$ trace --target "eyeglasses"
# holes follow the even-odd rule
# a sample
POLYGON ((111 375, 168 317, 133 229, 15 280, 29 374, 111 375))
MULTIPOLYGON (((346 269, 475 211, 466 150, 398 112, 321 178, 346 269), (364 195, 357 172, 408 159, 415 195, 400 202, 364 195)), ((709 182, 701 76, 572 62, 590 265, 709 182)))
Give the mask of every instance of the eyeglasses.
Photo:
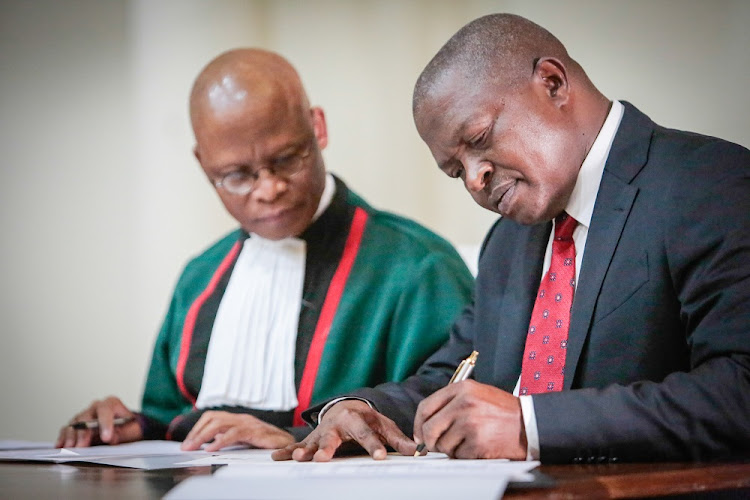
POLYGON ((250 171, 245 168, 238 169, 228 173, 218 180, 213 181, 214 187, 223 189, 228 193, 241 196, 246 195, 254 190, 260 177, 260 172, 266 170, 270 175, 288 180, 301 172, 304 168, 307 161, 311 156, 312 150, 312 143, 293 153, 283 155, 269 160, 266 165, 254 171, 250 171))

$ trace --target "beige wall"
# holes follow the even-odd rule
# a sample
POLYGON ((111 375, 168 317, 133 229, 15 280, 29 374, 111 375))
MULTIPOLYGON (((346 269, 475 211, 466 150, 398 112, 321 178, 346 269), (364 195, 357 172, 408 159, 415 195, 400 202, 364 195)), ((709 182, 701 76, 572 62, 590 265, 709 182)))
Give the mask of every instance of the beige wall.
POLYGON ((661 124, 716 135, 750 147, 750 101, 745 90, 750 78, 750 2, 742 1, 406 1, 399 0, 321 1, 194 1, 6 0, 0 3, 0 334, 0 438, 53 439, 59 426, 93 398, 115 393, 136 409, 152 343, 171 289, 185 260, 232 226, 192 158, 185 100, 193 77, 208 60, 221 51, 239 45, 257 45, 282 52, 299 68, 313 102, 327 110, 331 141, 325 155, 329 167, 375 205, 414 217, 458 244, 478 244, 494 217, 473 204, 461 186, 440 175, 413 127, 410 114, 410 93, 416 76, 439 46, 464 23, 487 12, 508 11, 524 15, 555 32, 607 96, 631 101, 661 124))

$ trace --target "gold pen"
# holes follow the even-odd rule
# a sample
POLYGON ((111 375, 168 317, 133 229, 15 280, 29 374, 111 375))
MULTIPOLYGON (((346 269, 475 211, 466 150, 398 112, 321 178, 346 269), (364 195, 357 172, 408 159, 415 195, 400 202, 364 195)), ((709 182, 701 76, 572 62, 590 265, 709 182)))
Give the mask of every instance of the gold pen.
MULTIPOLYGON (((448 384, 457 383, 466 380, 471 374, 475 366, 478 355, 478 351, 473 351, 470 356, 463 360, 461 362, 448 383, 448 384)), ((417 446, 414 457, 420 456, 425 447, 425 443, 422 443, 417 446)))

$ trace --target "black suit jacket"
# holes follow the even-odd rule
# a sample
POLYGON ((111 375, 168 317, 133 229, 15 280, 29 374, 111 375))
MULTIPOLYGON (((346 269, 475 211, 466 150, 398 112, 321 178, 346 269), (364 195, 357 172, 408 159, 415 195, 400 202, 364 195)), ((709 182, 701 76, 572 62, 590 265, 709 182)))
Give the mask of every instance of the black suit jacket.
MULTIPOLYGON (((690 460, 750 457, 750 150, 718 139, 660 127, 627 102, 625 112, 606 163, 591 222, 572 310, 563 391, 533 396, 543 462, 690 460)), ((502 218, 490 229, 481 254, 474 301, 454 326, 449 341, 422 366, 417 374, 400 384, 386 384, 354 394, 366 398, 411 436, 415 409, 420 400, 446 384, 458 363, 475 348, 480 353, 474 374, 476 380, 511 392, 519 378, 527 328, 540 279, 551 223, 526 227, 502 218)))

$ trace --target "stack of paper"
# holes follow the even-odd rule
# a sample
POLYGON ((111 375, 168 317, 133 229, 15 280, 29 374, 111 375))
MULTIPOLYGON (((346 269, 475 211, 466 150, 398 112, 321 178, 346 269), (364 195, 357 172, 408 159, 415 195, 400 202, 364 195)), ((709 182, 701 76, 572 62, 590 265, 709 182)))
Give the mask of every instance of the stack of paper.
POLYGON ((82 448, 37 448, 30 443, 20 449, 0 451, 0 461, 24 461, 62 463, 72 462, 97 464, 142 469, 155 469, 185 467, 191 466, 182 464, 188 460, 211 456, 203 451, 191 452, 184 452, 180 450, 180 443, 169 441, 140 441, 113 446, 97 446, 82 448))
POLYGON ((192 465, 228 464, 209 477, 190 478, 182 482, 165 497, 169 500, 188 500, 210 498, 235 499, 289 499, 298 498, 307 500, 341 498, 391 500, 395 498, 469 498, 473 500, 501 498, 509 480, 514 480, 536 467, 539 462, 513 462, 505 460, 452 460, 443 454, 431 453, 423 457, 408 457, 390 453, 386 460, 376 461, 368 457, 337 458, 327 463, 272 462, 268 450, 244 450, 191 461, 192 465))

